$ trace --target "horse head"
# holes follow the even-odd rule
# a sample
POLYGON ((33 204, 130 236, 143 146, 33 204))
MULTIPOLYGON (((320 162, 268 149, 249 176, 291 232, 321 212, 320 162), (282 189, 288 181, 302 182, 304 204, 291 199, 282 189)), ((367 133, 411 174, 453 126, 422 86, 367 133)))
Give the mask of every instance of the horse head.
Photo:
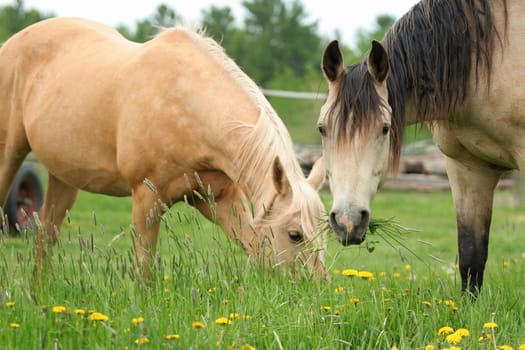
MULTIPOLYGON (((275 263, 281 266, 286 272, 297 272, 304 266, 314 275, 321 276, 326 273, 324 265, 326 246, 325 231, 321 226, 322 218, 325 214, 325 208, 317 192, 325 177, 324 167, 321 160, 318 160, 312 169, 308 178, 295 179, 291 181, 287 172, 278 157, 275 157, 271 171, 272 185, 270 190, 265 192, 271 193, 269 199, 264 201, 265 207, 261 215, 254 214, 253 228, 256 233, 257 241, 256 249, 247 249, 255 252, 257 257, 265 259, 265 263, 275 263)), ((242 243, 246 248, 246 242, 242 243)))
POLYGON ((323 156, 333 198, 333 205, 329 214, 330 223, 340 242, 344 245, 363 243, 370 218, 370 203, 375 194, 384 181, 388 172, 392 137, 392 113, 388 101, 388 92, 386 84, 389 68, 388 58, 385 49, 375 40, 367 59, 360 63, 348 67, 344 65, 343 56, 337 41, 332 41, 325 50, 322 61, 322 69, 328 84, 328 97, 321 109, 317 127, 322 137, 323 156))

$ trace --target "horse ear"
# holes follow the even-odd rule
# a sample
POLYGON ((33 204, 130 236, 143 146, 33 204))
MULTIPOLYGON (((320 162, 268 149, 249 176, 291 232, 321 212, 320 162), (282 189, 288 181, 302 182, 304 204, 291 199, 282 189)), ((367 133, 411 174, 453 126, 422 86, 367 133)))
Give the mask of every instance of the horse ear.
POLYGON ((282 195, 289 191, 291 187, 288 179, 286 175, 282 164, 279 157, 275 157, 273 164, 273 179, 274 185, 278 193, 282 195))
POLYGON ((324 163, 324 161, 322 157, 320 157, 313 165, 309 175, 307 179, 307 181, 314 189, 319 190, 321 187, 324 181, 326 174, 324 163))
POLYGON ((325 50, 323 54, 322 63, 322 69, 325 76, 328 81, 333 82, 341 76, 345 71, 342 52, 341 51, 337 40, 333 40, 333 41, 329 43, 325 50))
POLYGON ((367 59, 369 73, 371 74, 378 83, 382 83, 386 79, 389 69, 388 55, 382 44, 378 41, 374 40, 372 42, 372 47, 367 59))

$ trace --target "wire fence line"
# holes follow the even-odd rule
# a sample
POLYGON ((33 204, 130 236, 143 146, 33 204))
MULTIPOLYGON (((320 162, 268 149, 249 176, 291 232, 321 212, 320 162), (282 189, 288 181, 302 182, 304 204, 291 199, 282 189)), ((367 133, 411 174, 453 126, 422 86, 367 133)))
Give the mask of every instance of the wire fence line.
POLYGON ((311 99, 315 100, 322 99, 326 99, 327 95, 326 93, 318 92, 306 92, 288 91, 284 90, 266 89, 262 88, 261 90, 265 96, 270 97, 279 97, 295 99, 311 99))

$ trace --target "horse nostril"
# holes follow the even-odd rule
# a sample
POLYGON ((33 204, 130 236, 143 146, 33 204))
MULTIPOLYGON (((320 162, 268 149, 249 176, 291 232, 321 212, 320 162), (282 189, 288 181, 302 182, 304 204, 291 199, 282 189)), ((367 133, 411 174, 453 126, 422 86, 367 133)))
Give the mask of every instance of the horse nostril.
POLYGON ((368 211, 366 210, 362 210, 361 213, 361 223, 368 223, 369 217, 370 215, 368 211))
POLYGON ((335 226, 339 226, 339 224, 338 224, 336 219, 336 215, 335 211, 331 211, 330 214, 330 222, 333 227, 335 226))

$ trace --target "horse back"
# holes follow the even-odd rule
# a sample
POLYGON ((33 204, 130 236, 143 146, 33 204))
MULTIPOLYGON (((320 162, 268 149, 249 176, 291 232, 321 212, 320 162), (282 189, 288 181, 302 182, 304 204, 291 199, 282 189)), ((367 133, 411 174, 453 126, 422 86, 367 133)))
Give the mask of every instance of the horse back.
POLYGON ((118 188, 109 192, 126 192, 125 186, 119 177, 116 161, 116 138, 118 113, 114 103, 120 62, 139 45, 128 41, 116 31, 98 23, 72 18, 59 18, 43 21, 28 27, 10 38, 0 49, 0 128, 7 131, 0 137, 9 138, 10 129, 25 130, 15 137, 25 137, 30 147, 47 169, 75 187, 85 188, 97 183, 94 187, 104 187, 107 182, 116 183, 118 188), (80 176, 81 172, 88 176, 80 176))

